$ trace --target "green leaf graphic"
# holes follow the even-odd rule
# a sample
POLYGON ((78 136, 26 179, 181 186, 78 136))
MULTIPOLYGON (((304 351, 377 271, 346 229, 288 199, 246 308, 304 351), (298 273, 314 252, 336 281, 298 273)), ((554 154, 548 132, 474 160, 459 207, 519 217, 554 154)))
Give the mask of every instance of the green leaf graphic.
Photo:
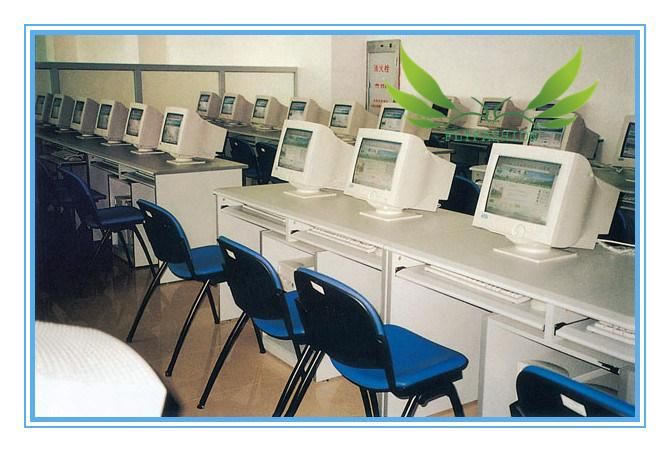
POLYGON ((424 119, 410 118, 407 119, 413 124, 421 128, 436 128, 443 127, 446 125, 444 124, 436 123, 436 122, 424 119))
POLYGON ((444 94, 436 81, 422 68, 415 63, 405 52, 401 45, 400 52, 400 60, 406 76, 413 88, 420 94, 433 103, 445 108, 454 109, 454 105, 444 94))
POLYGON ((557 118, 573 112, 586 103, 592 95, 598 84, 596 81, 594 84, 584 90, 568 96, 557 102, 554 106, 549 109, 544 111, 537 116, 539 118, 557 118))
POLYGON ((558 118, 547 122, 542 124, 542 127, 547 128, 563 128, 569 125, 574 122, 577 117, 575 114, 570 117, 566 118, 558 118))
POLYGON ((582 49, 580 48, 572 59, 550 77, 545 83, 539 94, 528 104, 527 109, 532 109, 546 104, 556 99, 563 94, 564 94, 574 81, 580 68, 581 62, 582 49))
POLYGON ((444 117, 444 114, 436 110, 434 110, 422 100, 411 94, 399 90, 395 88, 388 83, 384 82, 388 91, 396 102, 407 110, 420 116, 431 118, 435 118, 444 117))

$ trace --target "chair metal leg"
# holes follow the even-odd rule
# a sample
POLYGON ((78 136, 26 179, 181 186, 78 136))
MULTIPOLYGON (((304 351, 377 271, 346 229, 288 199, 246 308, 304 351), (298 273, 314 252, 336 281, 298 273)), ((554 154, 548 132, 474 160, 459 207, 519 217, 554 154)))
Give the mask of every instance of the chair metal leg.
POLYGON ((159 283, 162 275, 167 268, 167 262, 164 262, 160 267, 157 273, 152 280, 145 294, 142 302, 131 327, 126 339, 126 342, 130 343, 132 340, 141 318, 148 303, 152 295, 159 283))
POLYGON ((109 239, 111 235, 111 231, 109 230, 104 231, 104 232, 103 236, 98 245, 92 257, 89 259, 88 264, 86 268, 89 273, 92 267, 93 263, 96 259, 100 253, 105 242, 109 239))
POLYGON ((262 333, 258 327, 252 322, 256 338, 259 348, 259 352, 262 354, 266 353, 263 342, 262 333))
POLYGON ((369 396, 368 390, 362 387, 359 387, 360 392, 363 403, 365 415, 367 417, 372 417, 372 413, 369 396))
POLYGON ((156 270, 153 263, 148 249, 146 244, 139 231, 136 225, 132 225, 132 230, 139 242, 142 248, 149 265, 150 270, 153 276, 157 275, 156 274, 156 270))
POLYGON ((284 417, 293 417, 297 411, 303 399, 322 360, 325 355, 324 351, 318 351, 310 361, 306 374, 297 390, 295 395, 284 417))
POLYGON ((210 393, 222 367, 240 334, 243 330, 250 317, 244 312, 238 320, 227 339, 222 349, 208 380, 197 407, 200 409, 204 408, 210 393))
POLYGON ((123 246, 127 261, 128 262, 129 270, 133 271, 132 270, 134 267, 134 263, 131 257, 129 248, 128 243, 127 243, 123 234, 123 231, 121 231, 117 232, 117 233, 119 240, 123 246))
POLYGON ((465 417, 463 407, 460 398, 456 389, 453 383, 450 383, 447 389, 447 395, 451 402, 454 413, 454 416, 459 417, 465 417))
POLYGON ((308 362, 314 353, 316 353, 310 346, 306 346, 296 363, 289 378, 286 383, 272 416, 275 417, 281 417, 294 392, 296 387, 302 380, 306 374, 308 362))
POLYGON ((220 320, 216 307, 211 290, 211 288, 208 283, 206 290, 206 294, 207 294, 210 306, 214 320, 215 324, 219 324, 220 320))
POLYGON ((380 417, 380 412, 379 405, 377 397, 377 395, 374 391, 368 390, 369 397, 371 404, 372 412, 372 416, 375 417, 380 417))
POLYGON ((408 399, 408 400, 407 404, 405 406, 401 415, 401 417, 413 417, 414 413, 415 413, 418 406, 418 401, 419 397, 417 396, 413 396, 408 399))
POLYGON ((188 314, 179 336, 170 362, 166 370, 165 374, 168 378, 171 376, 184 341, 187 335, 193 320, 203 298, 210 280, 205 281, 188 314))

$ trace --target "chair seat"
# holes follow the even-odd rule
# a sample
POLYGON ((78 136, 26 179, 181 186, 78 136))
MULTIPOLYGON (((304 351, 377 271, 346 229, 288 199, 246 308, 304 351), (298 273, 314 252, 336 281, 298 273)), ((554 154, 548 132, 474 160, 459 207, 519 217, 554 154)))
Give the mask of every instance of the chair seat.
POLYGON ((224 272, 224 261, 220 250, 217 245, 211 245, 191 249, 192 262, 194 268, 195 274, 191 274, 186 263, 169 263, 168 268, 177 276, 184 279, 204 281, 211 280, 212 285, 225 281, 224 272))
POLYGON ((301 321, 296 301, 298 296, 297 290, 285 294, 286 303, 288 308, 293 330, 292 335, 287 331, 284 320, 278 319, 271 319, 273 320, 253 318, 254 324, 263 331, 271 336, 281 339, 287 339, 293 336, 297 336, 304 335, 304 328, 301 321))
MULTIPOLYGON (((401 393, 411 392, 412 387, 427 381, 461 371, 468 365, 468 359, 460 353, 435 343, 401 327, 394 325, 384 325, 385 332, 391 353, 391 359, 396 380, 396 386, 401 393)), ((333 364, 343 376, 359 386, 375 391, 385 392, 390 390, 390 386, 383 369, 363 369, 351 367, 332 359, 333 364)))
POLYGON ((114 207, 99 209, 97 211, 99 222, 98 224, 90 224, 93 226, 100 227, 104 229, 121 230, 133 225, 142 224, 144 221, 144 217, 141 211, 135 207, 127 206, 117 206, 114 207))

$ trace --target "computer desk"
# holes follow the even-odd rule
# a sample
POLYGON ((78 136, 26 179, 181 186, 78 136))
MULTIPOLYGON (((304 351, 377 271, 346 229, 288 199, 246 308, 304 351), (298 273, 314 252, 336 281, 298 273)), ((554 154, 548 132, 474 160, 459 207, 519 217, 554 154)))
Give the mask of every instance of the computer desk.
MULTIPOLYGON (((515 398, 514 381, 519 361, 544 360, 565 367, 571 374, 609 379, 621 369, 632 369, 635 362, 635 347, 585 331, 585 326, 594 319, 607 321, 629 329, 635 329, 634 291, 634 258, 611 253, 599 247, 593 250, 577 250, 578 259, 539 265, 525 262, 494 252, 492 248, 511 245, 503 236, 470 226, 473 217, 448 211, 425 212, 421 219, 388 223, 361 216, 358 212, 371 209, 367 203, 338 193, 336 197, 304 200, 285 195, 288 184, 216 189, 219 233, 259 251, 278 269, 287 289, 291 288, 291 274, 298 265, 311 266, 352 286, 368 298, 386 321, 407 327, 437 342, 458 350, 468 356, 470 363, 457 387, 464 403, 478 399, 480 414, 487 416, 509 416, 508 406, 515 398), (532 297, 537 301, 514 305, 424 271, 425 265, 437 265, 532 297), (374 245, 377 250, 369 253, 309 233, 317 227, 374 245)), ((238 315, 226 287, 221 285, 222 316, 229 319, 238 315)), ((403 405, 394 396, 383 397, 382 406, 385 414, 398 415, 403 405)), ((291 349, 267 339, 266 349, 291 363, 291 349)), ((419 414, 429 414, 449 408, 448 400, 438 400, 419 410, 419 414)), ((316 380, 334 377, 334 368, 324 363, 316 380)))
MULTIPOLYGON (((61 148, 84 154, 85 158, 81 163, 85 164, 90 187, 108 196, 98 203, 98 208, 113 206, 117 196, 129 196, 133 205, 141 198, 158 204, 167 209, 178 218, 192 247, 215 244, 216 216, 213 211, 214 206, 213 189, 220 187, 241 186, 244 164, 218 159, 195 165, 174 165, 166 162, 171 158, 168 154, 139 155, 131 153, 132 146, 104 146, 101 139, 77 139, 75 134, 60 134, 49 128, 36 128, 36 140, 41 153, 38 157, 57 165, 73 163, 49 155, 49 148, 61 148)), ((134 258, 135 267, 149 264, 141 250, 135 251, 133 246, 131 251, 134 258)), ((161 282, 169 282, 178 279, 167 271, 161 282)), ((125 253, 120 253, 121 258, 125 258, 125 253)), ((139 230, 144 234, 143 227, 139 230)))

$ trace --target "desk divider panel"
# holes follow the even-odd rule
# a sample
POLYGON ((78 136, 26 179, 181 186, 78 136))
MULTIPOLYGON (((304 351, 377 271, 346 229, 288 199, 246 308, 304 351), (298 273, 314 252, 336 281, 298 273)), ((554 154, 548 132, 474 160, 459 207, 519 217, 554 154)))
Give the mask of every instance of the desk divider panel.
POLYGON ((36 93, 39 92, 52 92, 51 87, 50 70, 35 70, 35 85, 34 89, 36 93))
POLYGON ((175 106, 195 110, 196 105, 200 91, 219 92, 219 72, 162 71, 142 71, 142 84, 143 102, 153 106, 163 113, 166 106, 175 106))
POLYGON ((288 106, 291 98, 296 95, 295 90, 295 73, 261 72, 242 72, 226 72, 224 75, 224 81, 225 91, 241 94, 250 102, 254 102, 256 95, 270 95, 276 98, 283 104, 288 106))
POLYGON ((72 70, 68 69, 59 71, 59 75, 61 92, 71 96, 83 96, 90 97, 99 102, 102 99, 107 99, 118 100, 127 106, 134 101, 134 79, 132 71, 98 70, 72 70))

